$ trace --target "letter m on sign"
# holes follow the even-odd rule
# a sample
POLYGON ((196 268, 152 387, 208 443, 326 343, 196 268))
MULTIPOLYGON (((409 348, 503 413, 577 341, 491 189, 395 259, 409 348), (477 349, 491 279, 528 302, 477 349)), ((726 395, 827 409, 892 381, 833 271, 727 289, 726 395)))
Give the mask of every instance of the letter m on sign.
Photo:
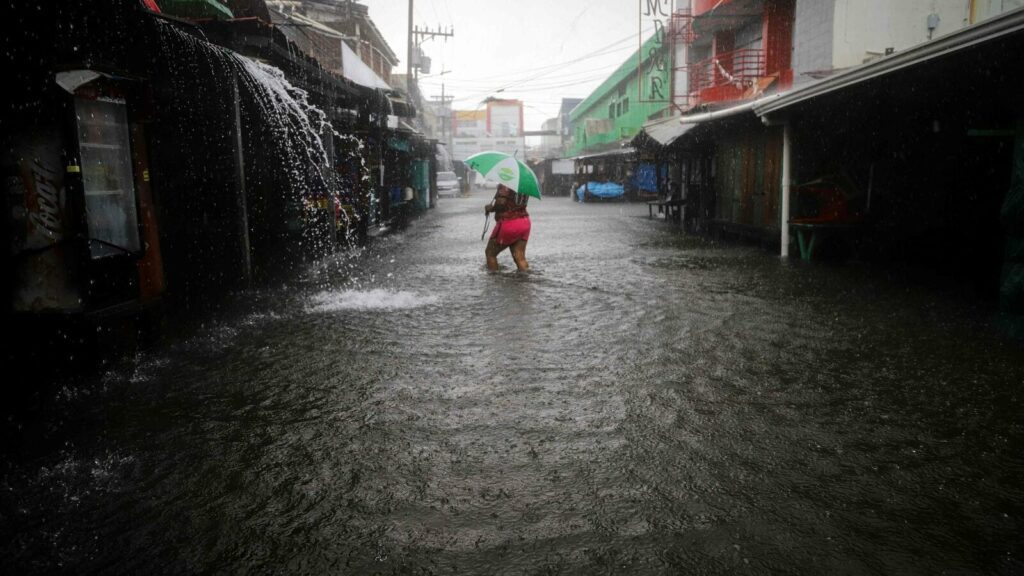
POLYGON ((643 15, 647 17, 656 17, 660 16, 665 17, 669 16, 671 0, 642 0, 646 3, 646 8, 643 15))

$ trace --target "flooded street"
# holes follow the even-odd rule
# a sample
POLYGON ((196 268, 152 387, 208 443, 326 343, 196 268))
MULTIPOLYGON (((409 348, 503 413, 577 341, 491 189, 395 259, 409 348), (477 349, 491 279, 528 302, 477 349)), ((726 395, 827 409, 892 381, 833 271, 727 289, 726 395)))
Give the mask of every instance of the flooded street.
POLYGON ((486 191, 467 198, 441 199, 438 208, 410 225, 287 286, 241 295, 215 318, 82 382, 62 384, 38 412, 9 420, 1 480, 4 573, 511 574, 1016 574, 1024 571, 1024 423, 1021 417, 1024 352, 960 297, 859 266, 804 265, 752 247, 708 242, 648 218, 644 203, 579 204, 557 196, 530 203, 534 228, 527 253, 533 272, 519 275, 506 252, 501 273, 486 273, 481 238, 486 191))

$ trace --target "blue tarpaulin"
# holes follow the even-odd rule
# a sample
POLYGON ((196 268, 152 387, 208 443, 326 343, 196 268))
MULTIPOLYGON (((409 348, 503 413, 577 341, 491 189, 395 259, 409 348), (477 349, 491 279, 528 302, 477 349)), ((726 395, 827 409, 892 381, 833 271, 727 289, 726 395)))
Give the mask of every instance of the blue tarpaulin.
POLYGON ((639 190, 650 192, 659 192, 658 185, 658 179, 657 168, 654 164, 640 163, 635 170, 632 179, 632 184, 639 190))
POLYGON ((585 186, 581 186, 577 191, 577 195, 580 200, 584 200, 585 196, 585 191, 589 189, 590 196, 604 198, 616 198, 624 195, 624 187, 620 184, 612 182, 590 182, 585 186))

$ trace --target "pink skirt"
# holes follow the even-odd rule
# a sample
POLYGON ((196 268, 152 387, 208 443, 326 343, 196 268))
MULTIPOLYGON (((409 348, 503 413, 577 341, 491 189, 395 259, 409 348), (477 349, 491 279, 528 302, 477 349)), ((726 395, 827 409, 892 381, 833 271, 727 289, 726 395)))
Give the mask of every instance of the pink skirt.
POLYGON ((502 246, 508 246, 520 240, 527 241, 529 237, 531 228, 531 222, 529 217, 511 219, 497 222, 490 238, 495 239, 498 244, 502 246))

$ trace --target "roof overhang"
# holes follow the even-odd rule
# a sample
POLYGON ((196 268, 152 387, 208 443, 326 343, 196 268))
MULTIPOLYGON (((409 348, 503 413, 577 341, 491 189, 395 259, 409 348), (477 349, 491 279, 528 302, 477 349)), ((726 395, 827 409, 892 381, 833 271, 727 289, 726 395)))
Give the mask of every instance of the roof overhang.
POLYGON ((381 89, 387 91, 393 90, 383 79, 379 77, 373 69, 364 63, 360 57, 344 42, 339 42, 341 48, 342 58, 342 75, 349 80, 355 83, 366 87, 381 89))
POLYGON ((276 26, 288 25, 308 28, 324 36, 339 40, 348 38, 344 34, 317 21, 295 12, 288 12, 276 8, 271 11, 283 18, 286 22, 275 22, 276 26))
POLYGON ((570 158, 575 161, 584 160, 604 159, 619 158, 624 158, 635 153, 637 151, 632 147, 625 147, 606 151, 580 155, 570 158))
POLYGON ((645 124, 642 128, 642 133, 662 146, 668 146, 684 135, 695 129, 699 125, 696 123, 690 123, 684 124, 680 122, 678 117, 668 117, 670 118, 661 119, 645 124))
POLYGON ((823 80, 789 92, 774 95, 769 99, 762 99, 751 103, 756 114, 763 117, 815 98, 859 84, 863 82, 935 59, 951 55, 981 44, 1024 31, 1024 8, 1018 8, 987 20, 883 58, 842 72, 823 80))
POLYGON ((756 108, 767 104, 779 98, 781 94, 772 94, 772 95, 749 101, 730 107, 717 110, 682 116, 678 118, 678 122, 683 125, 703 123, 720 119, 732 117, 747 113, 753 113, 756 108))

